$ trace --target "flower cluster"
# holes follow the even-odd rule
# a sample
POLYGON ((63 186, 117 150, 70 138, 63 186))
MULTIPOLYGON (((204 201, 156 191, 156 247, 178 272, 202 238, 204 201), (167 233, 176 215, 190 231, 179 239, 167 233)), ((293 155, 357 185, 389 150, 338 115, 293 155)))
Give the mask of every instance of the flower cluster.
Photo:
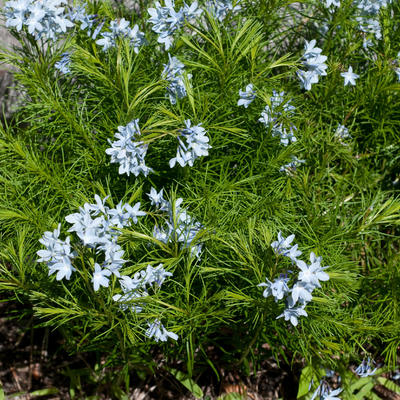
POLYGON ((326 70, 328 66, 325 63, 327 57, 321 54, 322 49, 315 47, 316 43, 315 39, 308 42, 306 40, 305 51, 303 58, 303 64, 307 69, 306 71, 302 70, 296 71, 300 82, 300 86, 306 90, 311 90, 312 83, 318 83, 319 79, 319 76, 327 76, 326 70))
POLYGON ((57 271, 56 279, 61 280, 65 277, 68 281, 72 273, 75 269, 72 265, 72 259, 76 256, 76 252, 71 252, 70 237, 67 237, 65 241, 59 239, 61 223, 59 224, 57 229, 52 232, 46 231, 43 236, 39 241, 42 244, 47 248, 44 250, 40 250, 36 253, 40 258, 36 261, 41 262, 46 262, 49 268, 49 275, 50 275, 57 271))
POLYGON ((343 142, 343 139, 350 139, 352 138, 349 132, 348 128, 341 124, 338 124, 338 126, 335 132, 335 135, 339 140, 342 144, 347 145, 345 144, 347 143, 343 142))
POLYGON ((132 45, 136 54, 139 52, 139 48, 145 43, 144 34, 143 32, 139 31, 139 28, 137 24, 131 29, 128 21, 123 18, 118 20, 111 21, 109 27, 110 31, 102 32, 100 33, 103 38, 96 40, 96 44, 102 46, 102 50, 106 51, 116 45, 116 40, 119 38, 125 38, 129 39, 131 47, 132 45))
MULTIPOLYGON (((171 104, 176 104, 177 99, 182 98, 186 96, 186 92, 183 73, 185 65, 175 57, 171 57, 168 53, 169 60, 167 64, 164 64, 164 68, 161 75, 163 79, 169 82, 169 86, 167 88, 167 93, 169 97, 171 104)), ((187 78, 191 79, 192 75, 188 73, 187 78)))
POLYGON ((285 239, 279 231, 277 242, 275 240, 271 245, 277 255, 282 255, 291 259, 292 263, 296 264, 300 271, 291 289, 288 285, 290 279, 283 274, 272 282, 266 279, 267 283, 262 283, 257 286, 267 287, 263 293, 263 297, 273 296, 276 302, 286 296, 286 308, 282 314, 277 317, 277 319, 283 317, 291 322, 295 326, 297 326, 299 317, 308 315, 305 309, 306 305, 312 300, 312 293, 315 288, 321 288, 320 281, 325 281, 329 280, 329 275, 323 271, 329 267, 321 267, 322 257, 317 257, 312 251, 310 254, 310 265, 297 258, 303 253, 298 250, 298 245, 290 246, 295 236, 291 235, 285 239))
MULTIPOLYGON (((136 224, 139 216, 143 216, 147 214, 139 210, 140 206, 140 202, 136 203, 133 207, 128 204, 119 203, 113 210, 105 205, 108 196, 102 199, 97 194, 95 197, 96 204, 86 204, 79 209, 78 213, 71 214, 66 217, 66 221, 74 225, 68 231, 75 232, 82 242, 84 246, 95 249, 97 253, 104 252, 104 260, 102 267, 119 278, 120 275, 119 270, 126 261, 123 260, 124 252, 120 245, 116 244, 120 233, 119 229, 130 225, 132 222, 136 224)), ((108 287, 108 279, 102 279, 100 275, 109 276, 109 272, 103 274, 99 264, 93 277, 94 289, 98 291, 99 285, 108 287)))
POLYGON ((120 308, 125 311, 129 308, 136 313, 140 313, 143 309, 143 304, 138 304, 137 299, 148 296, 148 288, 152 287, 154 290, 161 287, 166 278, 172 276, 172 272, 168 272, 163 268, 163 264, 159 264, 157 267, 153 267, 149 264, 145 270, 137 271, 132 278, 125 275, 120 277, 119 281, 123 294, 117 294, 113 296, 113 300, 120 303, 120 308))
MULTIPOLYGON (((146 269, 136 272, 133 277, 120 274, 120 269, 127 260, 123 260, 124 250, 116 243, 120 232, 117 228, 122 228, 138 222, 138 218, 147 214, 139 210, 140 202, 136 203, 133 207, 128 204, 119 203, 115 208, 110 208, 105 204, 108 196, 102 199, 96 194, 94 204, 85 203, 78 213, 70 214, 65 218, 72 226, 68 232, 75 232, 84 246, 94 249, 97 254, 104 253, 104 260, 102 264, 94 263, 94 269, 91 281, 95 292, 102 287, 109 287, 109 277, 113 274, 118 277, 123 294, 117 294, 113 296, 113 300, 119 303, 122 310, 130 309, 137 314, 143 310, 143 304, 136 300, 148 296, 148 288, 159 289, 167 277, 173 276, 171 272, 166 271, 161 263, 155 267, 148 265, 146 269)), ((46 262, 49 268, 49 275, 57 271, 56 280, 65 278, 69 280, 72 272, 76 270, 72 265, 72 259, 76 256, 76 252, 71 252, 70 237, 63 241, 59 239, 60 229, 60 224, 54 232, 45 232, 40 241, 47 249, 36 252, 40 258, 37 262, 46 262)), ((160 340, 165 341, 169 337, 177 340, 177 335, 169 332, 161 325, 158 330, 154 330, 153 334, 145 333, 150 338, 154 336, 156 341, 160 340)), ((159 320, 154 320, 155 326, 160 324, 159 320)))
POLYGON ((376 40, 380 40, 382 38, 382 34, 380 25, 379 20, 379 14, 381 7, 385 7, 391 0, 358 0, 356 3, 358 10, 360 14, 356 19, 359 24, 359 29, 365 34, 364 41, 364 49, 372 45, 372 41, 371 39, 373 36, 376 40))
POLYGON ((305 160, 298 159, 296 156, 292 155, 291 157, 292 161, 280 167, 280 172, 283 172, 289 175, 293 174, 297 169, 298 166, 305 163, 305 160))
POLYGON ((152 30, 159 35, 158 38, 158 42, 164 44, 167 51, 172 45, 174 40, 173 35, 175 31, 183 26, 186 19, 189 21, 202 14, 202 10, 198 8, 198 4, 195 0, 190 7, 186 3, 177 11, 175 11, 174 0, 165 0, 165 5, 163 8, 158 0, 155 4, 155 8, 149 8, 148 11, 151 17, 148 21, 153 25, 152 30))
POLYGON ((105 23, 100 23, 94 30, 92 34, 92 30, 96 22, 96 15, 91 15, 86 13, 86 5, 81 5, 83 6, 72 7, 69 12, 69 17, 71 21, 80 23, 80 30, 88 30, 87 35, 94 40, 102 28, 105 23))
POLYGON ((149 337, 150 338, 154 337, 154 340, 157 342, 161 341, 164 342, 168 340, 168 337, 177 340, 179 336, 172 332, 167 331, 159 319, 155 319, 153 323, 148 323, 149 327, 145 333, 145 335, 149 337))
POLYGON ((239 0, 235 1, 227 0, 210 0, 206 2, 206 7, 210 14, 214 16, 216 18, 221 22, 225 19, 229 12, 233 13, 240 10, 241 6, 237 4, 235 6, 234 3, 239 3, 239 0))
POLYGON ((66 8, 61 5, 67 2, 63 0, 51 0, 47 1, 33 0, 18 0, 14 1, 8 1, 5 5, 5 14, 7 19, 6 24, 7 27, 13 27, 19 32, 22 30, 23 26, 27 27, 28 33, 34 35, 36 39, 44 38, 54 40, 62 33, 66 33, 67 29, 74 26, 73 22, 64 14, 66 8))
MULTIPOLYGON (((146 177, 153 169, 145 165, 145 157, 149 146, 142 141, 135 140, 141 135, 138 123, 140 119, 136 119, 124 126, 119 126, 118 131, 115 135, 116 140, 113 142, 109 141, 112 147, 106 149, 106 153, 111 156, 111 163, 119 163, 119 174, 128 174, 132 173, 137 177, 141 172, 146 177)), ((191 120, 185 120, 186 128, 180 130, 177 138, 179 144, 176 157, 170 159, 169 164, 172 169, 177 163, 182 167, 188 165, 192 167, 195 160, 199 157, 208 155, 208 150, 212 147, 208 144, 209 140, 207 132, 200 124, 191 127, 191 120)))
POLYGON ((202 244, 192 244, 197 234, 204 228, 202 224, 194 220, 181 205, 184 199, 179 198, 172 202, 166 200, 163 196, 163 189, 158 193, 153 187, 151 190, 148 194, 151 204, 155 206, 161 211, 166 212, 167 216, 164 220, 164 226, 159 228, 158 224, 154 226, 153 233, 154 238, 166 244, 172 241, 174 242, 181 243, 184 250, 190 248, 191 254, 199 259, 202 249, 202 244))
POLYGON ((70 54, 67 52, 66 52, 62 54, 61 57, 60 61, 56 62, 54 65, 55 68, 64 74, 68 74, 71 73, 70 69, 70 65, 71 61, 70 58, 70 54))
POLYGON ((112 147, 107 149, 106 148, 106 153, 111 156, 111 163, 120 163, 119 174, 123 174, 125 173, 129 176, 131 172, 137 177, 141 172, 146 176, 153 170, 145 165, 145 157, 148 149, 148 145, 136 140, 141 134, 139 126, 139 119, 135 119, 125 126, 118 126, 118 132, 114 135, 117 140, 113 142, 109 141, 112 147))
MULTIPOLYGON (((115 209, 111 209, 105 205, 108 196, 102 200, 98 195, 94 195, 96 203, 92 204, 86 203, 80 208, 78 213, 71 214, 66 217, 66 221, 73 225, 68 232, 75 232, 85 247, 95 249, 97 254, 104 252, 104 261, 101 266, 95 262, 95 270, 92 281, 96 292, 100 286, 108 286, 108 276, 113 275, 120 276, 119 270, 126 261, 122 259, 124 252, 121 247, 117 244, 117 240, 120 233, 117 228, 129 226, 131 222, 137 223, 137 217, 146 215, 146 213, 139 210, 141 204, 137 202, 133 208, 127 203, 123 205, 120 202, 115 209)), ((58 270, 57 280, 65 278, 70 280, 71 272, 75 270, 72 266, 71 261, 77 253, 71 251, 69 236, 64 243, 58 239, 60 231, 60 226, 52 233, 46 231, 40 242, 46 246, 46 250, 39 250, 37 254, 40 257, 39 262, 46 262, 49 268, 49 275, 58 270)))
POLYGON ((177 150, 177 155, 168 162, 172 169, 177 163, 182 167, 188 165, 192 167, 195 160, 199 157, 208 155, 208 150, 212 147, 208 144, 209 140, 207 132, 200 124, 195 126, 191 126, 191 120, 185 120, 186 128, 180 130, 177 138, 179 143, 177 150), (184 138, 186 143, 182 142, 184 138))
POLYGON ((256 93, 253 88, 253 84, 248 84, 245 89, 245 91, 239 90, 239 97, 240 97, 237 104, 239 106, 243 105, 246 108, 253 102, 256 97, 256 93))
POLYGON ((271 129, 272 136, 280 138, 280 143, 286 146, 290 143, 297 140, 294 133, 297 129, 293 123, 289 123, 288 130, 284 127, 283 123, 278 121, 278 117, 284 113, 288 116, 292 115, 292 114, 295 109, 294 105, 290 105, 290 100, 285 102, 284 98, 285 92, 283 91, 279 93, 274 90, 272 95, 270 99, 270 105, 266 105, 259 119, 259 122, 263 123, 266 127, 271 129))
POLYGON ((367 360, 363 360, 361 364, 355 369, 355 373, 361 377, 363 378, 364 377, 373 376, 377 370, 377 368, 372 369, 375 362, 368 357, 368 359, 367 360))

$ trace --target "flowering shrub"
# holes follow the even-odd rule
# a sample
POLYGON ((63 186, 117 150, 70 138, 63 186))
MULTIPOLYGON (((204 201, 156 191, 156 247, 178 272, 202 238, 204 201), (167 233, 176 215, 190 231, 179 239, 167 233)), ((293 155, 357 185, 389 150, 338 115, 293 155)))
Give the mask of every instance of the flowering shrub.
MULTIPOLYGON (((266 356, 335 369, 364 360, 356 372, 363 378, 373 373, 371 359, 381 355, 387 364, 395 364, 400 334, 398 323, 399 279, 398 258, 400 113, 399 70, 400 8, 394 1, 310 1, 297 3, 251 0, 174 2, 134 2, 133 8, 106 2, 78 2, 17 0, 5 3, 4 20, 20 47, 0 53, 1 61, 12 65, 25 103, 0 130, 0 234, 0 289, 25 301, 41 324, 61 328, 70 350, 101 352, 115 362, 148 373, 162 357, 165 367, 176 365, 191 377, 203 369, 218 374, 223 370, 256 368, 266 356)), ((320 375, 308 397, 336 398, 343 392, 320 375)))

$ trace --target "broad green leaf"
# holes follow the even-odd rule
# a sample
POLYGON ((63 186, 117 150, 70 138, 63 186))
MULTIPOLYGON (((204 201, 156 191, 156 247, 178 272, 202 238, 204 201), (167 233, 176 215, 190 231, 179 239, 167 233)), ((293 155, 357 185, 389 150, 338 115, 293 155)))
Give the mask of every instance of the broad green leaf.
POLYGON ((204 395, 201 388, 190 378, 184 373, 173 368, 169 368, 168 371, 184 386, 197 398, 200 399, 204 397, 204 395))
POLYGON ((309 388, 312 380, 315 374, 311 366, 307 366, 302 369, 302 370, 299 383, 299 387, 298 391, 297 398, 302 398, 300 397, 304 396, 309 393, 309 388))

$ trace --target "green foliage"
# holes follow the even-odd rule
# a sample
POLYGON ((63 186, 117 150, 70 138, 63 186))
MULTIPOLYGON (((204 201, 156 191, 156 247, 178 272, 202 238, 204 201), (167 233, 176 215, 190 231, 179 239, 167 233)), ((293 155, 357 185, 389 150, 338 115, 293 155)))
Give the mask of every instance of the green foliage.
MULTIPOLYGON (((321 2, 308 1, 297 7, 290 1, 243 1, 242 10, 221 22, 206 11, 196 22, 187 23, 177 36, 171 54, 185 64, 184 82, 187 95, 172 106, 166 94, 168 83, 161 75, 168 58, 147 22, 147 12, 136 13, 103 1, 89 4, 90 11, 108 20, 125 17, 145 30, 147 42, 137 55, 127 39, 118 39, 115 47, 104 52, 77 25, 61 41, 43 44, 27 32, 12 30, 21 47, 0 53, 0 60, 16 67, 15 76, 24 98, 24 106, 0 130, 0 291, 15 295, 32 308, 42 324, 62 330, 68 351, 105 352, 109 363, 126 366, 125 379, 133 369, 147 373, 155 372, 159 353, 167 370, 199 399, 203 394, 195 379, 205 370, 219 378, 220 370, 257 368, 263 358, 271 356, 291 362, 302 358, 308 365, 301 374, 299 398, 307 399, 309 383, 321 380, 321 371, 311 370, 311 365, 331 366, 359 358, 361 352, 384 357, 386 362, 394 367, 400 342, 399 199, 400 87, 393 70, 400 34, 396 17, 400 8, 394 3, 381 13, 384 35, 371 49, 365 49, 350 1, 329 13, 321 2), (121 309, 112 297, 120 292, 117 277, 111 277, 110 287, 94 292, 91 280, 97 253, 80 245, 71 280, 56 281, 44 263, 36 263, 42 233, 54 230, 61 222, 63 237, 69 227, 64 218, 92 200, 95 194, 107 198, 107 206, 140 201, 147 214, 135 225, 122 229, 118 243, 125 249, 127 262, 122 273, 130 276, 148 266, 161 264, 174 275, 159 289, 131 304, 146 304, 142 313, 121 309), (271 246, 280 230, 285 237, 294 233, 305 260, 311 251, 322 258, 331 279, 313 292, 313 299, 296 327, 277 317, 284 311, 284 304, 265 297, 257 285, 296 268, 291 261, 275 254, 271 246), (153 236, 153 226, 158 217, 146 195, 153 186, 172 200, 182 196, 186 211, 205 227, 193 242, 204 246, 199 260, 175 242, 164 243, 153 236), (121 174, 105 152, 117 128, 139 118, 143 142, 150 146, 145 160, 155 171, 147 177, 121 174), (212 146, 207 157, 199 157, 192 166, 169 168, 168 160, 176 154, 176 138, 187 119, 206 128, 212 146), (271 104, 272 90, 285 91, 285 101, 291 100, 296 110, 290 115, 281 107, 277 122, 295 124, 297 141, 284 147, 258 119, 265 106, 271 104), (315 39, 328 59, 328 73, 309 91, 300 90, 296 77, 305 40, 315 39), (146 338, 147 322, 157 318, 180 337, 177 342, 157 343, 146 338), (252 82, 258 96, 248 108, 237 107, 238 92, 252 82), (59 73, 54 66, 64 51, 71 52, 71 75, 59 73), (341 74, 351 65, 360 76, 355 87, 344 86, 341 74), (279 169, 295 155, 307 162, 286 175, 279 169), (348 126, 352 139, 339 139, 335 133, 339 123, 348 126), (319 34, 317 25, 327 28, 319 34)), ((349 374, 342 377, 348 379, 346 396, 365 396, 377 382, 396 392, 394 384, 383 377, 352 381, 349 374)), ((70 372, 72 391, 79 389, 81 376, 70 372)), ((115 387, 130 384, 119 380, 115 387)))

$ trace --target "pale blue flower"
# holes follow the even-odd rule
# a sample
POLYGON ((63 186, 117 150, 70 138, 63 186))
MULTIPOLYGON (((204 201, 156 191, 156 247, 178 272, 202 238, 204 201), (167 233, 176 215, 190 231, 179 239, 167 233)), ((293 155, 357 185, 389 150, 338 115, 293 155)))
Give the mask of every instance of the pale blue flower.
POLYGON ((310 302, 312 299, 312 292, 314 287, 306 282, 300 281, 296 283, 295 283, 291 290, 291 295, 288 299, 288 303, 290 307, 293 307, 298 301, 303 305, 306 303, 310 302))
MULTIPOLYGON (((313 394, 310 400, 315 400, 318 396, 318 400, 324 399, 326 395, 327 396, 329 394, 330 388, 329 384, 322 379, 313 394)), ((310 388, 309 388, 310 390, 312 381, 310 384, 310 388)))
POLYGON ((146 215, 146 212, 142 211, 139 210, 141 203, 139 202, 137 202, 133 207, 128 204, 129 203, 125 204, 126 216, 134 222, 135 225, 138 221, 137 217, 146 215))
POLYGON ((357 7, 361 10, 366 14, 373 15, 377 15, 379 12, 381 7, 387 6, 387 4, 391 1, 385 0, 358 0, 358 2, 357 7))
POLYGON ((297 75, 299 79, 301 88, 302 88, 308 91, 311 90, 312 84, 320 82, 319 81, 319 75, 314 71, 309 71, 297 70, 297 75))
POLYGON ((142 173, 145 177, 153 170, 145 165, 145 158, 147 151, 148 145, 136 140, 141 134, 138 123, 139 119, 135 119, 125 126, 118 126, 118 132, 114 135, 117 140, 113 142, 109 141, 112 147, 107 149, 106 150, 106 154, 111 155, 111 163, 120 163, 119 174, 123 174, 125 173, 129 176, 132 172, 136 177, 142 173))
POLYGON ((279 171, 281 172, 285 172, 287 175, 291 175, 296 171, 298 166, 306 162, 305 161, 297 158, 298 157, 291 155, 292 161, 282 166, 279 171))
MULTIPOLYGON (((112 32, 101 32, 102 39, 95 40, 97 45, 102 46, 102 50, 106 51, 116 46, 116 42, 118 38, 128 38, 130 41, 130 45, 133 46, 134 50, 136 54, 139 52, 139 48, 145 43, 144 33, 140 31, 137 24, 132 28, 129 27, 129 22, 123 18, 119 20, 114 20, 110 22, 109 28, 112 32)), ((97 36, 101 28, 97 27, 93 36, 97 36)))
POLYGON ((68 281, 70 279, 72 272, 76 270, 72 265, 71 259, 73 258, 73 254, 67 254, 67 255, 60 257, 59 257, 53 261, 48 262, 49 271, 49 275, 54 274, 52 273, 57 272, 56 276, 56 280, 61 280, 65 277, 68 281))
POLYGON ((282 254, 290 259, 294 262, 295 262, 299 261, 296 259, 303 253, 299 250, 298 249, 298 244, 296 244, 290 248, 282 253, 282 254))
POLYGON ((253 102, 256 97, 256 93, 254 89, 253 88, 253 84, 248 84, 245 89, 245 91, 239 90, 239 97, 240 97, 237 104, 239 106, 243 105, 246 108, 253 102))
POLYGON ((349 135, 349 130, 344 125, 338 124, 338 126, 335 132, 335 136, 339 138, 339 140, 346 139, 350 139, 352 138, 350 134, 349 135))
MULTIPOLYGON (((307 58, 306 59, 310 57, 316 57, 321 54, 322 50, 321 48, 315 47, 316 43, 316 40, 314 39, 310 41, 311 42, 305 41, 305 48, 304 46, 305 51, 303 57, 307 58)), ((331 1, 332 0, 327 0, 327 1, 331 1)))
POLYGON ((295 237, 295 235, 293 234, 289 236, 285 239, 282 235, 280 231, 278 234, 278 240, 271 243, 271 247, 273 248, 275 253, 278 254, 285 256, 289 258, 294 262, 296 262, 298 257, 303 253, 298 249, 298 245, 296 244, 292 246, 291 245, 291 244, 295 237))
POLYGON ((109 280, 107 277, 111 275, 111 271, 107 269, 102 269, 100 265, 96 263, 94 265, 95 269, 92 280, 91 281, 93 284, 94 290, 97 291, 99 290, 100 286, 107 287, 109 286, 109 280))
POLYGON ((100 46, 102 46, 102 50, 105 51, 106 51, 115 46, 115 41, 112 34, 109 32, 102 32, 101 34, 102 38, 97 40, 96 39, 96 44, 100 46))
POLYGON ((166 244, 171 241, 182 243, 182 248, 190 248, 191 255, 200 258, 201 250, 202 248, 201 244, 192 244, 198 233, 204 228, 202 224, 195 220, 188 214, 186 210, 181 207, 183 201, 182 197, 175 200, 174 204, 168 201, 165 202, 160 210, 166 211, 168 215, 168 219, 165 220, 165 227, 154 226, 153 233, 154 238, 166 244))
POLYGON ((37 262, 46 262, 51 260, 52 258, 57 256, 63 249, 63 243, 59 239, 61 224, 58 224, 58 227, 52 232, 48 231, 44 232, 44 233, 41 239, 38 241, 45 246, 46 246, 46 250, 39 250, 37 253, 40 258, 37 262))
POLYGON ((275 301, 281 300, 284 296, 290 292, 290 290, 287 284, 289 282, 289 278, 288 278, 283 275, 282 275, 278 278, 277 278, 272 282, 270 281, 266 278, 267 283, 261 283, 257 285, 261 287, 266 287, 266 288, 263 293, 263 297, 267 297, 271 295, 275 298, 275 301))
POLYGON ((134 52, 138 55, 139 50, 142 45, 146 43, 144 33, 139 30, 139 27, 136 23, 133 28, 129 28, 128 31, 127 36, 130 40, 130 45, 134 48, 134 52))
POLYGON ((129 217, 125 211, 125 205, 124 203, 123 205, 121 200, 114 209, 109 209, 107 215, 108 213, 110 224, 111 224, 118 228, 122 228, 125 226, 130 225, 128 221, 129 217))
POLYGON ((82 30, 88 30, 88 36, 90 36, 91 29, 93 28, 96 18, 96 16, 87 14, 85 9, 86 5, 81 5, 83 6, 72 7, 69 12, 69 17, 71 21, 75 22, 79 22, 81 23, 80 28, 82 30))
POLYGON ((298 79, 299 77, 301 87, 307 90, 311 90, 311 85, 319 82, 319 76, 323 76, 327 75, 326 69, 329 67, 325 63, 327 57, 321 54, 322 50, 315 46, 316 41, 315 39, 308 42, 306 40, 305 48, 305 52, 302 57, 303 59, 303 64, 307 69, 306 71, 302 70, 298 70, 297 73, 298 79))
POLYGON ((151 192, 147 194, 151 202, 151 205, 155 205, 157 207, 161 207, 161 209, 166 202, 166 201, 163 196, 163 189, 160 190, 160 192, 157 192, 155 188, 153 186, 150 191, 151 192))
POLYGON ((347 72, 342 73, 340 74, 344 79, 344 86, 348 85, 346 84, 356 85, 355 79, 358 79, 359 77, 360 76, 354 73, 353 72, 352 67, 350 66, 347 72))
POLYGON ((119 271, 123 264, 127 262, 127 261, 122 258, 124 255, 124 250, 118 245, 114 245, 114 247, 110 248, 109 247, 105 253, 105 260, 103 264, 103 267, 107 269, 113 274, 118 277, 120 277, 120 273, 119 271))
POLYGON ((151 16, 148 21, 149 23, 153 24, 152 30, 159 35, 158 38, 158 42, 164 45, 167 51, 172 45, 174 40, 173 35, 175 31, 183 27, 185 20, 192 20, 201 14, 202 10, 198 8, 198 4, 195 0, 190 7, 185 2, 183 7, 182 7, 177 11, 174 10, 175 5, 173 0, 165 0, 165 5, 163 8, 158 0, 155 4, 155 8, 149 8, 148 12, 151 16))
POLYGON ((111 21, 110 24, 110 30, 114 37, 123 36, 126 34, 127 29, 129 26, 129 21, 125 20, 125 18, 121 18, 123 19, 115 20, 111 21))
POLYGON ((286 308, 282 314, 275 318, 278 319, 284 317, 286 321, 290 321, 294 327, 298 325, 298 318, 301 316, 308 316, 307 312, 304 310, 304 306, 300 306, 302 307, 290 308, 286 308))
POLYGON ((294 234, 290 235, 286 238, 283 237, 281 232, 279 232, 278 235, 278 240, 271 243, 271 246, 274 250, 276 254, 282 254, 286 252, 291 246, 291 242, 294 240, 295 236, 294 234))
POLYGON ((325 76, 327 75, 326 70, 328 66, 325 63, 328 57, 320 54, 314 57, 308 57, 303 61, 303 65, 309 70, 307 71, 312 71, 315 75, 320 76, 325 76))
POLYGON ((147 283, 151 285, 154 283, 156 283, 158 287, 161 287, 166 278, 171 276, 173 275, 172 273, 167 271, 163 268, 163 264, 159 264, 157 267, 153 267, 150 265, 147 266, 146 271, 146 275, 147 275, 146 279, 147 283))
POLYGON ((96 216, 102 213, 103 214, 107 215, 110 208, 105 205, 107 200, 110 196, 107 196, 103 198, 105 199, 101 199, 99 195, 95 194, 94 199, 95 199, 95 203, 94 204, 90 204, 86 203, 87 204, 86 209, 91 212, 93 216, 96 216))
POLYGON ((321 400, 340 400, 340 398, 336 396, 341 393, 343 389, 339 388, 334 390, 333 390, 321 397, 321 400))
POLYGON ((50 0, 46 1, 34 0, 29 1, 25 0, 18 1, 10 1, 5 4, 6 26, 11 27, 15 27, 17 31, 21 31, 25 25, 29 33, 35 36, 36 39, 44 38, 55 40, 61 34, 66 32, 68 28, 73 27, 73 22, 64 14, 65 8, 60 5, 65 2, 61 0, 50 0))
POLYGON ((364 377, 373 376, 377 370, 377 368, 372 369, 373 367, 374 361, 372 360, 368 357, 368 360, 363 360, 361 364, 355 369, 355 373, 361 377, 364 377))
MULTIPOLYGON (((373 34, 376 40, 378 40, 382 39, 382 34, 380 25, 379 21, 375 15, 372 19, 366 16, 362 16, 360 17, 356 17, 356 19, 359 24, 358 26, 360 30, 366 34, 373 34)), ((368 42, 372 44, 372 42, 369 38, 368 42)))
MULTIPOLYGON (((142 293, 134 290, 132 291, 128 291, 124 294, 123 295, 119 294, 117 294, 113 296, 113 300, 119 303, 121 303, 120 306, 121 310, 127 310, 129 307, 134 313, 139 313, 143 311, 143 304, 138 302, 134 301, 140 298, 146 297, 148 294, 145 292, 142 293)), ((130 278, 125 276, 121 278, 130 278)), ((122 288, 122 284, 121 282, 121 286, 122 288)))
POLYGON ((6 24, 7 27, 14 27, 19 33, 22 29, 23 25, 26 21, 29 13, 29 7, 33 1, 30 0, 19 0, 15 1, 9 1, 5 3, 5 11, 7 19, 6 24))
POLYGON ((289 125, 289 130, 288 130, 284 127, 282 123, 278 124, 276 124, 272 127, 271 132, 272 136, 275 137, 279 137, 280 139, 280 143, 285 146, 286 146, 297 141, 297 139, 294 134, 294 131, 298 129, 292 124, 289 125))
POLYGON ((146 330, 145 335, 150 338, 154 338, 155 341, 158 342, 160 341, 165 342, 170 338, 176 340, 178 340, 178 335, 172 332, 167 331, 158 318, 151 323, 148 323, 149 328, 146 330))
MULTIPOLYGON (((95 194, 95 203, 91 204, 85 202, 84 206, 79 208, 79 212, 71 214, 64 218, 73 225, 68 231, 75 232, 82 242, 84 246, 95 249, 97 254, 104 252, 104 261, 101 268, 99 264, 95 264, 95 270, 92 281, 96 292, 100 286, 108 286, 107 276, 113 274, 120 278, 120 269, 126 261, 123 259, 124 251, 117 243, 118 236, 122 233, 115 228, 122 228, 129 225, 132 222, 137 223, 137 217, 146 215, 146 213, 139 210, 140 206, 140 202, 136 203, 133 207, 128 204, 119 203, 116 208, 109 208, 106 204, 107 196, 103 199, 99 196, 95 194)), ((77 254, 71 251, 69 236, 64 242, 59 239, 60 229, 60 224, 54 232, 45 232, 40 242, 46 246, 47 250, 39 250, 37 254, 41 257, 38 261, 43 262, 47 262, 49 267, 49 275, 57 271, 57 281, 64 278, 69 279, 74 270, 71 261, 77 254)))
POLYGON ((42 8, 42 4, 37 2, 31 4, 29 8, 30 13, 28 18, 25 22, 28 28, 28 32, 33 35, 36 31, 41 32, 44 26, 40 23, 46 15, 46 11, 42 8))
POLYGON ((80 208, 80 212, 78 213, 71 214, 65 217, 66 221, 74 225, 69 229, 69 232, 75 232, 82 241, 84 245, 93 248, 100 244, 103 244, 108 238, 104 234, 104 228, 106 224, 104 217, 100 217, 93 219, 89 211, 84 208, 80 208))
POLYGON ((64 74, 68 74, 71 73, 70 69, 70 65, 71 61, 70 58, 70 54, 67 52, 66 52, 61 55, 61 60, 55 63, 54 66, 55 68, 64 74))
POLYGON ((77 254, 71 250, 70 241, 70 237, 67 237, 65 241, 59 239, 61 225, 59 224, 57 228, 52 232, 46 231, 39 242, 47 248, 37 251, 37 255, 40 257, 36 262, 46 262, 48 266, 50 275, 57 271, 56 279, 60 280, 65 277, 68 281, 72 273, 75 269, 72 265, 72 260, 77 254))
MULTIPOLYGON (((164 79, 169 82, 169 86, 167 88, 167 93, 169 97, 171 104, 176 104, 177 99, 183 98, 187 95, 184 80, 184 64, 175 57, 171 57, 168 53, 169 60, 167 64, 164 64, 164 68, 161 75, 162 79, 164 79)), ((188 74, 186 79, 191 79, 192 75, 188 74)))
POLYGON ((212 15, 216 18, 221 22, 225 19, 229 12, 233 13, 239 11, 242 7, 238 4, 240 0, 208 0, 206 3, 206 7, 210 13, 212 15))
POLYGON ((194 1, 190 6, 188 5, 184 2, 183 12, 187 20, 192 22, 194 20, 200 16, 203 12, 204 11, 200 8, 199 7, 197 1, 194 1))
POLYGON ((321 257, 316 257, 312 251, 310 255, 311 264, 307 265, 303 260, 297 260, 296 265, 301 271, 299 274, 298 279, 302 282, 306 284, 310 284, 316 287, 321 287, 319 281, 329 281, 329 275, 323 270, 329 267, 328 266, 322 267, 320 266, 321 261, 321 257))
POLYGON ((279 117, 285 113, 288 117, 292 114, 296 107, 290 104, 291 100, 287 101, 286 102, 284 98, 285 92, 283 91, 279 93, 274 90, 270 99, 270 106, 268 103, 265 107, 258 121, 264 124, 268 128, 270 128, 273 137, 279 137, 281 144, 287 146, 290 142, 294 142, 298 139, 294 136, 294 131, 298 129, 290 122, 287 130, 282 123, 277 122, 279 117))
POLYGON ((207 132, 201 125, 201 123, 195 126, 191 126, 191 120, 185 120, 186 128, 180 130, 177 138, 179 144, 176 157, 172 158, 169 162, 170 167, 173 168, 178 163, 182 167, 188 165, 192 167, 195 160, 199 157, 208 155, 208 150, 212 147, 208 144, 209 140, 207 132), (183 143, 182 137, 187 142, 183 143))
POLYGON ((93 32, 92 34, 91 31, 88 31, 88 35, 91 35, 91 37, 94 41, 97 38, 101 31, 105 23, 105 19, 103 19, 96 27, 93 32))
POLYGON ((158 0, 155 4, 156 8, 149 8, 148 11, 151 17, 148 21, 149 23, 153 24, 152 30, 159 35, 158 40, 159 43, 163 43, 165 45, 165 49, 168 50, 172 46, 173 42, 173 32, 179 27, 175 22, 175 25, 171 24, 169 20, 171 13, 175 13, 174 6, 174 1, 165 1, 166 7, 162 7, 158 0))
POLYGON ((363 48, 367 50, 368 49, 373 46, 373 41, 370 39, 368 39, 364 37, 363 40, 363 48))

